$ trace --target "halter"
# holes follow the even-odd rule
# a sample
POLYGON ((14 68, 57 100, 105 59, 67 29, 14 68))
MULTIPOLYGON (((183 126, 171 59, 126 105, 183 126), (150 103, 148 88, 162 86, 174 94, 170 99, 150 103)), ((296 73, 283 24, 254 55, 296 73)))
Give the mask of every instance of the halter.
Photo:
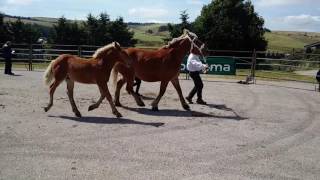
POLYGON ((200 54, 203 59, 203 61, 207 64, 206 58, 203 54, 202 51, 205 45, 204 42, 201 46, 200 48, 195 42, 196 39, 197 41, 198 37, 195 33, 189 32, 187 35, 187 37, 189 40, 191 44, 190 51, 191 54, 192 49, 195 47, 199 50, 200 54), (191 34, 193 37, 193 39, 191 38, 189 34, 191 34))

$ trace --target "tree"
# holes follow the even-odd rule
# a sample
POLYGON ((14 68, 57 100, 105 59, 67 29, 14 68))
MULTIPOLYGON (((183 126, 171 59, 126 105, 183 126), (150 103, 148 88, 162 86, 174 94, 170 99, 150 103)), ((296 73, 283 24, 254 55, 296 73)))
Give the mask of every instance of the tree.
POLYGON ((97 33, 95 36, 97 37, 96 42, 97 45, 104 45, 110 43, 112 38, 110 36, 110 32, 109 34, 111 24, 109 15, 106 13, 101 13, 99 16, 98 24, 98 28, 97 33))
POLYGON ((90 13, 87 17, 87 21, 84 24, 85 30, 86 28, 87 39, 87 43, 92 45, 96 45, 98 43, 97 40, 98 38, 96 36, 98 33, 98 19, 91 14, 90 13))
POLYGON ((54 30, 51 34, 50 42, 58 44, 73 44, 78 45, 83 44, 85 43, 87 38, 86 37, 85 31, 83 27, 79 26, 77 21, 69 22, 66 18, 62 16, 62 17, 58 19, 58 21, 57 25, 54 25, 54 30))
POLYGON ((3 43, 9 40, 12 40, 11 34, 8 29, 8 24, 4 22, 4 13, 3 15, 0 11, 0 43, 3 43))
POLYGON ((26 24, 23 22, 22 22, 21 18, 18 18, 16 21, 12 22, 9 23, 7 27, 9 32, 10 32, 12 37, 10 38, 16 43, 35 43, 37 40, 41 35, 40 27, 30 24, 26 24))
POLYGON ((203 7, 201 14, 194 23, 194 27, 197 34, 200 38, 206 42, 207 46, 211 49, 219 49, 242 50, 251 50, 255 49, 260 50, 265 50, 267 46, 267 42, 264 38, 264 22, 263 18, 258 15, 255 11, 251 1, 239 0, 216 0, 203 7))
POLYGON ((122 17, 120 17, 115 20, 115 21, 111 23, 110 34, 112 41, 116 41, 118 42, 124 47, 134 46, 137 42, 137 40, 133 38, 134 33, 130 31, 127 24, 125 23, 124 22, 122 17))
POLYGON ((184 29, 188 29, 191 30, 192 28, 192 24, 187 20, 189 20, 189 16, 186 10, 185 10, 180 13, 180 17, 181 23, 176 25, 168 23, 170 24, 167 25, 170 33, 170 37, 169 39, 165 39, 165 41, 171 40, 172 38, 179 37, 182 33, 184 29))
POLYGON ((90 14, 87 16, 87 20, 80 25, 77 21, 71 22, 63 17, 59 18, 57 25, 54 26, 54 29, 50 36, 51 36, 50 41, 51 43, 66 44, 73 44, 80 45, 80 44, 97 45, 102 46, 108 44, 113 41, 117 41, 123 46, 134 46, 137 41, 133 37, 134 33, 130 31, 126 23, 124 23, 123 18, 119 18, 114 21, 110 21, 109 15, 106 13, 101 13, 98 18, 90 14))
POLYGON ((54 25, 54 34, 52 36, 53 42, 58 44, 62 44, 66 43, 67 39, 66 41, 68 34, 68 25, 67 20, 63 15, 62 17, 58 19, 57 25, 54 25))

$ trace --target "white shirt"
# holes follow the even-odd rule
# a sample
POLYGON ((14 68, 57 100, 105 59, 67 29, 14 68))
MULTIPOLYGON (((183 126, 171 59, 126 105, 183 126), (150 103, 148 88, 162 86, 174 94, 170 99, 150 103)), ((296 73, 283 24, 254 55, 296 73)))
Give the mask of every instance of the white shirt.
POLYGON ((200 71, 202 71, 205 67, 205 66, 201 61, 199 55, 197 55, 190 53, 189 57, 188 55, 187 66, 187 70, 191 72, 200 71))

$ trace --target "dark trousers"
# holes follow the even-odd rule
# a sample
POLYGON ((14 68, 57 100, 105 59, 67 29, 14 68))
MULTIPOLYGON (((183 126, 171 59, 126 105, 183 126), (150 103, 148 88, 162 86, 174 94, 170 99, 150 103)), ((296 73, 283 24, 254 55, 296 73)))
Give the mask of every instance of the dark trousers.
POLYGON ((192 99, 195 94, 197 93, 197 96, 199 100, 202 99, 202 94, 203 84, 202 80, 200 76, 200 72, 198 71, 194 71, 196 72, 189 72, 189 74, 193 81, 195 86, 193 88, 189 94, 188 97, 192 99))
POLYGON ((11 74, 12 72, 12 63, 11 58, 6 58, 5 61, 5 74, 11 74))
POLYGON ((141 80, 139 78, 135 77, 135 82, 133 86, 137 86, 136 89, 135 93, 136 92, 138 94, 139 94, 139 90, 141 85, 141 80))

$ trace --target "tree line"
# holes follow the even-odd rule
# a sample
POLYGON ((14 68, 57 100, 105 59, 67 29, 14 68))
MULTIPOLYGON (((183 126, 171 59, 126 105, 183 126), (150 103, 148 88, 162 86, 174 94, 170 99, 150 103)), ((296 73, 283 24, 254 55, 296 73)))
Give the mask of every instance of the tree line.
POLYGON ((97 18, 91 14, 88 15, 86 21, 72 21, 68 20, 64 17, 59 18, 56 24, 52 28, 48 27, 42 26, 35 24, 24 23, 19 16, 16 21, 10 22, 4 22, 4 14, 0 14, 0 42, 8 41, 9 40, 15 43, 36 43, 40 37, 45 37, 49 43, 56 44, 65 44, 80 45, 84 44, 101 46, 109 43, 115 41, 119 42, 123 46, 134 46, 137 42, 137 40, 133 38, 134 33, 130 30, 128 26, 124 21, 122 17, 120 17, 112 21, 107 13, 101 13, 97 18))
POLYGON ((170 38, 180 36, 184 28, 190 29, 198 35, 201 40, 205 42, 209 49, 222 50, 252 50, 254 49, 264 51, 267 47, 267 42, 264 37, 264 33, 269 30, 264 28, 264 20, 255 10, 251 1, 241 0, 215 0, 203 7, 201 13, 194 22, 188 22, 189 16, 187 11, 182 11, 180 15, 181 23, 177 24, 168 24, 170 34, 170 38))
MULTIPOLYGON (((201 40, 205 42, 209 49, 238 50, 266 50, 267 46, 267 42, 264 37, 266 30, 264 27, 264 20, 255 10, 251 1, 243 0, 215 0, 203 7, 201 13, 194 22, 189 22, 189 16, 186 10, 180 14, 181 23, 177 24, 168 24, 167 28, 164 26, 160 26, 165 30, 169 30, 170 36, 165 41, 171 40, 172 38, 180 36, 184 28, 189 29, 197 34, 201 40)), ((63 17, 59 18, 58 23, 48 30, 38 25, 25 24, 19 19, 14 22, 3 22, 3 15, 0 14, 0 40, 8 39, 18 43, 24 42, 27 43, 35 43, 39 37, 43 36, 48 37, 49 43, 62 44, 73 44, 78 45, 82 44, 95 45, 103 45, 113 41, 117 41, 123 46, 134 46, 138 41, 133 38, 134 32, 130 31, 126 22, 120 17, 112 21, 107 13, 101 13, 97 18, 91 14, 88 15, 86 21, 70 21, 63 17)))

